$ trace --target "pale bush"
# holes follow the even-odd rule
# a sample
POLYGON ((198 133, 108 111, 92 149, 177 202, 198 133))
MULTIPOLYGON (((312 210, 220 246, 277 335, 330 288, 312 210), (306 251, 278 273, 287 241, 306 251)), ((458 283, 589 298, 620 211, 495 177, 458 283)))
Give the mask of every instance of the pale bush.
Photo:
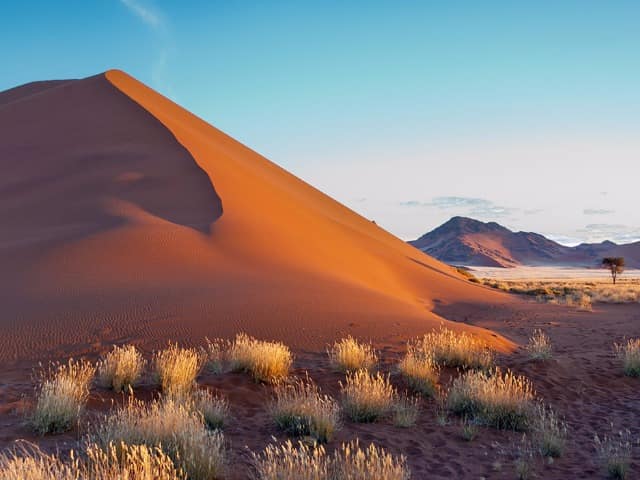
POLYGON ((374 375, 365 370, 358 370, 347 374, 345 383, 340 382, 342 397, 343 411, 353 420, 357 422, 371 422, 388 413, 393 405, 396 398, 396 392, 389 380, 389 376, 378 373, 374 375))
POLYGON ((43 434, 51 432, 61 432, 71 429, 74 423, 77 422, 83 410, 89 395, 89 388, 95 372, 94 366, 86 361, 75 361, 71 359, 65 364, 59 364, 51 365, 48 370, 40 373, 38 377, 36 391, 36 405, 29 419, 32 426, 38 433, 43 434))
POLYGON ((289 440, 280 446, 269 444, 261 454, 253 454, 253 480, 260 480, 408 480, 411 475, 404 456, 395 456, 390 454, 383 449, 372 444, 367 449, 361 449, 357 440, 342 445, 331 457, 326 452, 322 446, 309 446, 301 442, 295 447, 289 440))
POLYGON ((495 372, 469 371, 454 380, 447 397, 447 408, 457 415, 470 416, 487 425, 502 429, 527 430, 531 425, 532 417, 534 413, 534 403, 535 395, 531 383, 526 377, 518 376, 508 371, 504 374, 497 370, 495 372))
POLYGON ((211 340, 209 338, 205 338, 206 344, 204 351, 206 355, 206 369, 213 373, 218 374, 224 372, 227 355, 230 345, 229 341, 218 338, 211 340))
POLYGON ((111 388, 118 392, 133 387, 140 378, 144 370, 145 362, 140 352, 132 345, 127 345, 123 346, 116 346, 97 364, 97 377, 100 384, 106 388, 111 388))
POLYGON ((540 329, 535 329, 532 336, 529 339, 527 350, 531 359, 536 360, 547 360, 552 358, 552 348, 550 339, 548 335, 540 329))
POLYGON ((412 397, 402 396, 397 398, 392 407, 393 419, 394 425, 399 427, 406 428, 414 426, 418 418, 420 410, 420 402, 418 398, 412 397))
POLYGON ((261 382, 274 383, 287 377, 293 361, 293 357, 288 347, 282 343, 278 342, 273 342, 261 341, 242 333, 237 335, 229 348, 228 354, 232 369, 236 371, 245 371, 251 374, 254 380, 261 382))
POLYGON ((211 429, 223 429, 229 418, 229 403, 227 399, 219 395, 214 394, 210 391, 205 389, 199 389, 194 392, 192 399, 194 409, 201 413, 206 424, 211 429))
POLYGON ((436 363, 444 366, 453 367, 459 367, 465 369, 489 369, 493 364, 493 355, 486 342, 481 339, 466 332, 455 332, 442 326, 439 330, 427 334, 413 344, 414 350, 425 357, 432 356, 436 363))
POLYGON ((434 357, 433 352, 417 348, 413 345, 409 344, 405 355, 399 364, 399 370, 407 382, 411 389, 425 396, 434 396, 437 391, 437 384, 440 373, 440 368, 437 364, 434 357))
POLYGON ((118 445, 122 442, 134 445, 146 445, 150 447, 160 447, 173 461, 175 466, 185 472, 191 480, 207 480, 221 477, 227 467, 226 451, 223 433, 218 430, 211 431, 206 428, 203 416, 189 405, 170 398, 162 400, 155 400, 148 404, 132 399, 106 416, 92 435, 93 440, 105 449, 110 444, 118 445))
POLYGON ((319 389, 313 381, 307 377, 306 380, 296 380, 291 383, 278 384, 274 389, 275 397, 270 406, 270 410, 277 426, 288 433, 299 436, 310 436, 320 442, 328 442, 340 425, 340 412, 338 404, 331 397, 321 394, 319 389))
POLYGON ((609 435, 604 435, 601 439, 596 433, 594 440, 597 458, 600 464, 611 478, 618 479, 626 479, 630 467, 633 442, 632 436, 630 430, 622 430, 617 432, 613 432, 609 435))
POLYGON ((625 344, 613 344, 618 357, 621 361, 625 375, 635 377, 640 377, 640 338, 635 339, 629 339, 625 344))
POLYGON ((327 351, 331 365, 339 371, 345 372, 363 369, 370 369, 377 363, 377 357, 372 345, 359 342, 351 336, 349 336, 334 343, 327 351))
POLYGON ((566 423, 558 417, 554 411, 540 403, 536 408, 532 424, 533 438, 541 454, 546 457, 556 458, 562 456, 565 449, 568 432, 566 423))
POLYGON ((166 396, 182 396, 187 395, 192 391, 196 384, 196 379, 204 364, 205 360, 204 354, 199 350, 188 348, 181 348, 176 344, 170 344, 168 348, 155 353, 153 359, 153 366, 155 379, 166 396))

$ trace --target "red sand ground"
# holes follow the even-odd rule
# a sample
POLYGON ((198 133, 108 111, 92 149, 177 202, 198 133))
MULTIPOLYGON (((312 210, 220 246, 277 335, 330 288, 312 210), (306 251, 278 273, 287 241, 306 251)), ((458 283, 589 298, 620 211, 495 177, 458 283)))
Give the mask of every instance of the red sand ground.
MULTIPOLYGON (((591 430, 605 426, 609 418, 619 423, 628 420, 636 433, 639 404, 637 381, 622 377, 611 356, 611 342, 638 333, 639 307, 608 307, 578 315, 560 307, 527 304, 510 296, 471 284, 449 267, 419 252, 123 73, 113 70, 104 75, 78 81, 33 84, 0 94, 0 225, 0 300, 4 308, 0 323, 0 447, 17 438, 32 438, 21 417, 31 386, 29 373, 36 361, 82 355, 94 358, 113 343, 132 342, 147 352, 172 340, 198 345, 205 336, 231 336, 239 331, 288 343, 297 354, 296 371, 307 369, 326 391, 336 395, 339 376, 329 370, 324 352, 327 343, 348 333, 375 341, 388 364, 397 357, 405 340, 441 324, 478 333, 504 354, 501 363, 531 376, 540 394, 569 419, 575 441, 565 458, 548 467, 538 466, 550 478, 595 478, 591 430), (548 325, 559 352, 554 362, 543 366, 529 364, 521 353, 509 354, 534 326, 548 325)), ((365 443, 372 440, 409 457, 415 478, 513 478, 512 461, 499 451, 519 436, 482 429, 479 439, 469 444, 460 439, 458 426, 437 427, 433 404, 428 404, 418 426, 404 431, 387 424, 361 426, 347 422, 337 441, 359 436, 365 443), (491 468, 496 461, 503 464, 501 472, 491 468)), ((230 398, 235 419, 228 431, 236 463, 246 462, 245 445, 258 450, 276 434, 264 407, 270 392, 237 374, 202 377, 202 384, 219 387, 230 398)), ((69 448, 79 433, 37 439, 47 448, 69 448)), ((97 389, 92 395, 91 410, 107 409, 112 395, 97 389)), ((238 467, 237 478, 246 478, 246 471, 238 467)), ((151 388, 143 388, 142 397, 152 395, 151 388)))

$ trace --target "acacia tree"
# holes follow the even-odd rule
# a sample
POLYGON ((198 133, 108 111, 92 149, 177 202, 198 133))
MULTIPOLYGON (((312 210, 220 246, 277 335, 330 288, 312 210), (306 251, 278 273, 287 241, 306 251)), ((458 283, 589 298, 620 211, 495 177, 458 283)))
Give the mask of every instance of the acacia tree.
POLYGON ((609 269, 613 280, 613 284, 617 283, 616 282, 617 275, 623 273, 625 264, 625 261, 623 257, 605 257, 602 261, 602 266, 609 269))

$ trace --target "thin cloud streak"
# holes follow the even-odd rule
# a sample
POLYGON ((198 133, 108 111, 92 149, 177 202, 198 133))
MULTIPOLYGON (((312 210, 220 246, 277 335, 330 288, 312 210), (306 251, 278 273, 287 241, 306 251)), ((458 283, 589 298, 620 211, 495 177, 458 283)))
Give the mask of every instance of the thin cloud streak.
POLYGON ((141 4, 136 0, 120 0, 121 3, 131 12, 139 18, 146 24, 155 29, 159 29, 164 25, 160 14, 149 7, 141 4))

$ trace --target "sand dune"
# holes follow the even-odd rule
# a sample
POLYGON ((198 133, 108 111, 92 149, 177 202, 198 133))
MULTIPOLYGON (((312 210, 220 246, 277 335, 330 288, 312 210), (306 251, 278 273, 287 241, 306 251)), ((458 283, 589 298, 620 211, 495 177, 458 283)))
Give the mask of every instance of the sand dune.
MULTIPOLYGON (((0 180, 0 256, 4 266, 0 278, 4 314, 0 321, 0 357, 6 359, 91 351, 117 341, 137 341, 153 346, 172 340, 195 341, 206 335, 231 335, 240 330, 286 341, 295 347, 320 347, 339 334, 351 333, 376 339, 420 333, 445 321, 432 310, 453 303, 481 305, 512 302, 509 297, 469 283, 451 268, 418 251, 120 71, 111 72, 81 80, 30 84, 0 94, 0 160, 3 174, 0 180)), ((510 342, 479 329, 499 348, 508 348, 510 342)), ((454 322, 452 328, 475 328, 454 322)))

